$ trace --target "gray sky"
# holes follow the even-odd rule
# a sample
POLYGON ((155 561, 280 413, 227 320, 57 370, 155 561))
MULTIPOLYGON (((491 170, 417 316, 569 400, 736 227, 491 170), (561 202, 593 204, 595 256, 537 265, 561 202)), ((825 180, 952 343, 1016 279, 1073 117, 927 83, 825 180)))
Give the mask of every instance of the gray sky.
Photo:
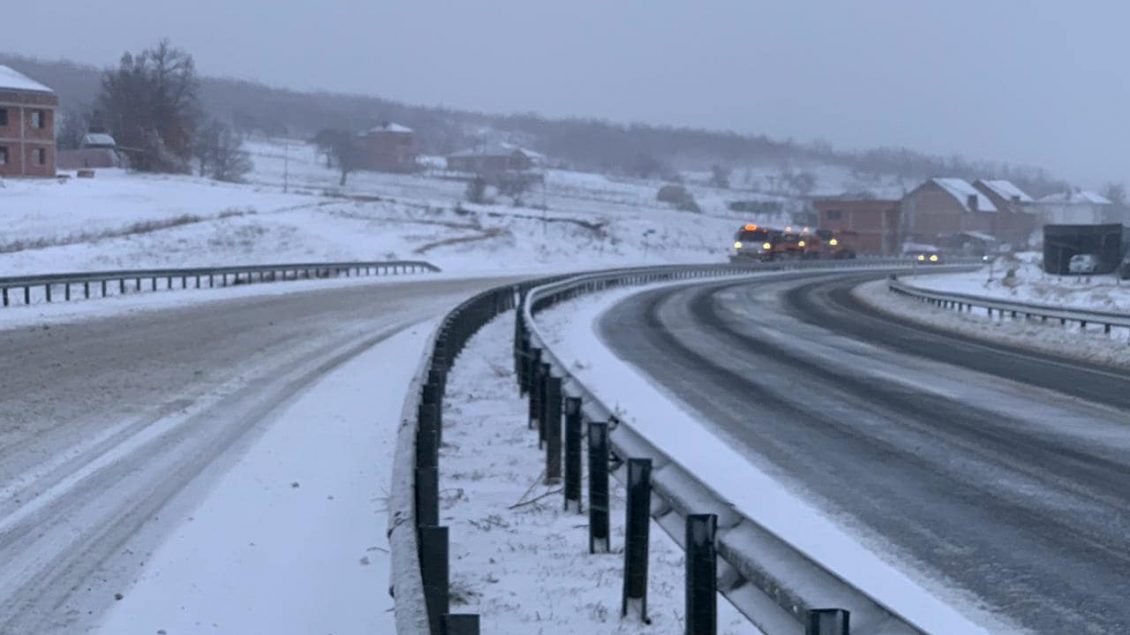
POLYGON ((147 47, 164 35, 195 55, 201 73, 259 80, 272 85, 374 94, 408 102, 504 112, 526 111, 736 130, 804 140, 823 139, 843 148, 900 144, 924 151, 1039 165, 1094 187, 1107 180, 1130 181, 1125 153, 1130 147, 1130 82, 1128 78, 1130 3, 1113 0, 776 0, 682 0, 486 0, 441 2, 425 0, 56 0, 12 3, 3 10, 7 28, 0 49, 47 58, 67 58, 99 65, 113 64, 124 50, 147 47))

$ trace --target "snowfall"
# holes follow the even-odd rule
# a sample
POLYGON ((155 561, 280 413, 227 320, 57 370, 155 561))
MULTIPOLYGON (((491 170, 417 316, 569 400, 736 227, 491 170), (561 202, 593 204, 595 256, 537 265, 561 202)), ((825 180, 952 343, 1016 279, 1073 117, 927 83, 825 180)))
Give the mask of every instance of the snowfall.
MULTIPOLYGON (((246 144, 256 165, 246 184, 224 184, 190 176, 150 176, 102 169, 92 178, 0 182, 0 277, 88 270, 354 260, 425 259, 443 268, 445 276, 555 272, 615 265, 723 261, 734 229, 739 223, 785 221, 730 212, 726 204, 735 200, 789 201, 768 194, 711 188, 700 174, 688 180, 703 213, 680 212, 655 200, 658 182, 548 169, 544 187, 536 187, 521 200, 474 205, 463 202, 464 184, 441 173, 394 175, 354 172, 345 188, 309 143, 260 138, 246 144)), ((388 364, 387 359, 418 360, 434 323, 418 323, 332 371, 275 415, 266 434, 222 477, 194 511, 149 558, 144 571, 104 616, 98 633, 392 633, 392 600, 387 596, 388 544, 382 529, 397 421, 413 364, 388 364), (319 434, 309 434, 308 421, 317 418, 319 434)), ((508 367, 506 317, 488 326, 471 344, 451 379, 443 456, 443 521, 451 526, 454 609, 482 614, 485 633, 678 632, 682 613, 682 553, 657 525, 653 527, 650 592, 651 626, 618 615, 622 554, 588 555, 582 517, 565 513, 552 493, 538 485, 538 455, 508 367)), ((546 314, 547 326, 587 379, 627 386, 617 404, 631 421, 690 468, 719 477, 722 465, 742 470, 745 486, 729 493, 770 529, 803 520, 813 531, 798 537, 798 546, 848 572, 865 564, 873 574, 859 582, 894 602, 912 598, 923 622, 954 632, 976 632, 960 602, 943 602, 798 502, 708 434, 700 444, 685 444, 685 434, 699 434, 695 420, 595 342, 591 321, 617 295, 613 293, 546 314), (749 482, 779 505, 748 500, 749 482), (666 426, 647 426, 657 408, 670 416, 666 426)), ((120 311, 159 310, 184 302, 212 302, 239 295, 294 292, 323 285, 373 284, 372 280, 307 281, 0 309, 0 329, 110 316, 120 311)), ((753 633, 757 630, 721 599, 721 633, 753 633)), ((622 549, 623 491, 613 493, 613 547, 622 549)), ((994 281, 980 291, 1005 293, 1011 287, 994 281)), ((978 284, 985 274, 972 274, 951 284, 978 284)))

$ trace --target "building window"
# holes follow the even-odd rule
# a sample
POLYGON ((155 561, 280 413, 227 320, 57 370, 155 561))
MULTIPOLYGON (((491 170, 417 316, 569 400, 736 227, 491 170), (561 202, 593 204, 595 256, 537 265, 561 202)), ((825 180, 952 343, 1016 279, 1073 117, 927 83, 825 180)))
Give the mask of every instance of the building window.
POLYGON ((826 219, 831 221, 832 220, 842 220, 843 216, 843 212, 839 210, 830 210, 826 212, 826 219))
POLYGON ((32 110, 31 115, 30 124, 32 128, 39 129, 45 128, 46 124, 46 115, 44 110, 32 110))
POLYGON ((35 148, 33 154, 35 163, 40 166, 46 165, 47 160, 46 155, 46 149, 42 148, 35 148))
POLYGON ((9 117, 7 108, 0 108, 0 127, 7 127, 9 124, 9 117))
POLYGON ((8 164, 9 151, 8 147, 4 146, 0 146, 0 166, 8 164))

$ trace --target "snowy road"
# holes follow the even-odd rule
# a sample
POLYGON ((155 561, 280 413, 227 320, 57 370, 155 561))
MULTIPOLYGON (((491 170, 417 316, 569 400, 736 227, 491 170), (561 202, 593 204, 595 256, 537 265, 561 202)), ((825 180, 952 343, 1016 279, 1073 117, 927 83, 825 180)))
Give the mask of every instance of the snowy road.
MULTIPOLYGON (((500 283, 496 278, 375 284, 280 295, 249 297, 49 326, 0 330, 0 391, 0 603, 0 633, 74 633, 88 629, 139 573, 151 553, 190 512, 240 456, 266 431, 271 414, 327 373, 409 325, 434 317, 476 291, 500 283)), ((416 364, 416 358, 391 363, 416 364)))
POLYGON ((976 343, 876 315, 852 299, 850 287, 879 274, 808 275, 652 289, 617 304, 601 319, 600 334, 611 348, 695 412, 756 464, 810 497, 868 545, 915 570, 941 595, 959 595, 1036 632, 1130 632, 1130 611, 1123 600, 1130 592, 1130 431, 1124 416, 1130 401, 1130 375, 1034 353, 976 343))

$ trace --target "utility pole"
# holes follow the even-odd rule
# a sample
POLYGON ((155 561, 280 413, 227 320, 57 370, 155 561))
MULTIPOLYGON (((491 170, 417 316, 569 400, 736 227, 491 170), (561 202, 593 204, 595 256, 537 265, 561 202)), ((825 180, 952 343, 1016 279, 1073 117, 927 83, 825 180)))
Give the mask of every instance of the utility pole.
POLYGON ((289 162, 289 139, 285 137, 284 142, 284 193, 288 193, 289 162))

